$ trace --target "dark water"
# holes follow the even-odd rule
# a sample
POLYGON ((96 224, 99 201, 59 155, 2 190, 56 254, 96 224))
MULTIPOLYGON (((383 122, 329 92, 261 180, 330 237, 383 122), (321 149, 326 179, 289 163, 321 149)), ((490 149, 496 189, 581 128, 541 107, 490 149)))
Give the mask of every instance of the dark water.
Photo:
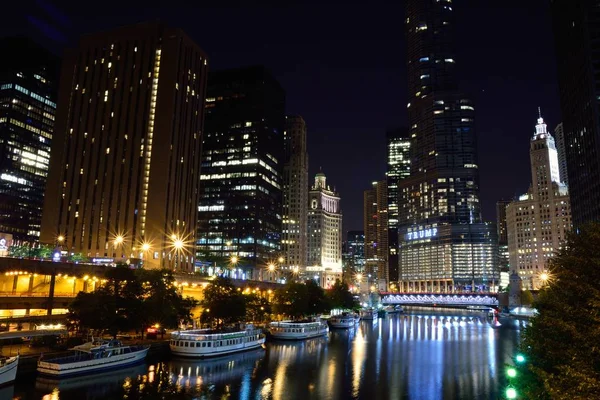
POLYGON ((55 400, 112 399, 122 398, 124 388, 136 383, 135 377, 150 383, 157 380, 160 371, 164 371, 163 377, 196 394, 193 398, 268 399, 455 399, 499 399, 503 383, 504 365, 515 352, 520 332, 518 325, 494 327, 483 314, 464 311, 414 309, 405 315, 390 316, 377 322, 364 321, 354 330, 333 330, 327 337, 301 342, 271 342, 263 349, 205 361, 171 359, 149 360, 148 364, 85 378, 74 378, 57 382, 34 377, 20 378, 15 385, 0 389, 0 399, 10 398, 55 400))

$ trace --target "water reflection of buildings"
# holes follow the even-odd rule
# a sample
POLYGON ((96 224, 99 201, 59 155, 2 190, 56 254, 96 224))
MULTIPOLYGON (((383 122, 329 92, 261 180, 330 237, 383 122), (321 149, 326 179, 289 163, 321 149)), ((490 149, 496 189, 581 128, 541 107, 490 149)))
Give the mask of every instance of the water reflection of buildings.
POLYGON ((264 357, 265 352, 262 348, 257 350, 249 351, 212 359, 199 360, 175 358, 168 363, 168 370, 172 380, 178 386, 188 388, 208 384, 230 383, 241 378, 243 379, 246 375, 251 376, 254 370, 264 357))

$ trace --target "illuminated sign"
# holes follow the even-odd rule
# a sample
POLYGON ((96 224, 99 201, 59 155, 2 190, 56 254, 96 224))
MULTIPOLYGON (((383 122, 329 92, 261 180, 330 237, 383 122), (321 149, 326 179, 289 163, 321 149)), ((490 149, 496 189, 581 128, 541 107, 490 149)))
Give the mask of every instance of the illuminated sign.
POLYGON ((438 230, 437 228, 430 228, 432 229, 427 229, 417 230, 419 231, 408 232, 406 236, 407 240, 414 240, 425 239, 435 237, 437 236, 438 230))
POLYGON ((114 261, 114 259, 110 258, 93 258, 92 261, 94 263, 113 263, 114 261))
POLYGON ((6 250, 8 249, 7 242, 5 238, 0 238, 0 250, 6 250))

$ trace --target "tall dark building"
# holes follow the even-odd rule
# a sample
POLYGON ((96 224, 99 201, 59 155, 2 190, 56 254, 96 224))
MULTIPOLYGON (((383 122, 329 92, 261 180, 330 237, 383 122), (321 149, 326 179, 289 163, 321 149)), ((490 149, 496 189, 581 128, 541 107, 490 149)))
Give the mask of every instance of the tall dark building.
POLYGON ((58 58, 27 38, 7 38, 0 40, 0 52, 2 59, 0 66, 0 232, 12 234, 14 240, 38 241, 40 236, 43 202, 50 161, 51 142, 53 137, 58 85, 59 68, 60 64, 58 58))
POLYGON ((389 254, 387 255, 389 280, 391 282, 397 282, 399 279, 399 264, 398 253, 399 239, 398 235, 399 219, 399 186, 401 180, 410 176, 410 139, 407 128, 399 128, 386 131, 387 145, 387 173, 386 171, 387 183, 388 203, 387 205, 389 254))
POLYGON ((598 32, 600 28, 600 9, 597 1, 587 0, 553 0, 551 3, 559 88, 566 155, 569 192, 571 203, 573 227, 577 228, 586 222, 600 221, 600 48, 598 44, 598 32))
POLYGON ((479 183, 476 136, 474 130, 474 106, 470 99, 459 90, 456 75, 456 63, 453 35, 453 4, 447 1, 429 0, 406 0, 406 27, 409 100, 408 108, 410 144, 410 176, 400 182, 402 201, 400 220, 400 261, 402 288, 406 290, 447 290, 453 287, 469 288, 487 286, 497 278, 495 229, 482 222, 479 199, 479 183))
MULTIPOLYGON (((249 265, 261 268, 281 256, 282 201, 285 112, 285 93, 277 81, 263 66, 210 72, 207 93, 207 103, 202 168, 202 196, 199 204, 198 251, 202 256, 231 257, 236 256, 240 266, 249 265)), ((244 274, 236 269, 233 274, 244 274)))
POLYGON ((286 116, 286 125, 284 135, 284 150, 283 199, 282 251, 284 259, 283 263, 280 267, 296 273, 303 273, 307 265, 307 229, 308 207, 308 161, 306 127, 304 119, 300 116, 286 116))
POLYGON ((199 196, 201 152, 207 70, 206 54, 179 29, 170 28, 158 23, 142 23, 82 37, 77 48, 67 53, 62 68, 57 119, 42 225, 42 242, 58 244, 68 251, 91 257, 105 257, 124 260, 141 259, 149 267, 191 270, 194 263, 193 249, 199 196))
POLYGON ((511 203, 511 200, 501 200, 496 202, 496 215, 497 219, 496 223, 498 242, 498 264, 500 271, 508 271, 509 267, 508 238, 506 206, 511 203))

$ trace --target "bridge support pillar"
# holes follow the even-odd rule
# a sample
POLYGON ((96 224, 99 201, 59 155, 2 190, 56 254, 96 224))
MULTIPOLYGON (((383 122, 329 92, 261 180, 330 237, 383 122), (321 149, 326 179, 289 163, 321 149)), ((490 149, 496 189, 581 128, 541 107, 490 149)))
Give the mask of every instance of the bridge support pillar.
POLYGON ((13 294, 16 294, 17 290, 18 280, 18 275, 15 275, 13 279, 13 283, 12 290, 13 294))
POLYGON ((52 315, 53 304, 55 287, 56 279, 56 270, 53 270, 51 274, 50 284, 48 298, 48 303, 47 301, 48 306, 47 311, 47 315, 52 315))
POLYGON ((33 274, 29 276, 28 293, 28 294, 32 295, 31 294, 33 290, 34 281, 34 277, 33 274))

